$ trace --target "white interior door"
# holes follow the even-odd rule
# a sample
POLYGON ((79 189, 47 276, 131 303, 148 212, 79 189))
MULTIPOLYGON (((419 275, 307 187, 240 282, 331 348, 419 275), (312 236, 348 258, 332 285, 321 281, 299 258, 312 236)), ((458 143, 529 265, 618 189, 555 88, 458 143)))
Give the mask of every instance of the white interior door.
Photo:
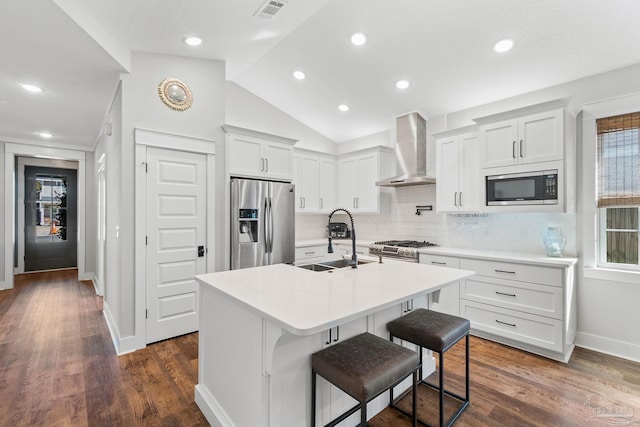
POLYGON ((192 276, 206 272, 206 155, 148 147, 147 152, 147 300, 147 344, 198 330, 198 285, 192 276))

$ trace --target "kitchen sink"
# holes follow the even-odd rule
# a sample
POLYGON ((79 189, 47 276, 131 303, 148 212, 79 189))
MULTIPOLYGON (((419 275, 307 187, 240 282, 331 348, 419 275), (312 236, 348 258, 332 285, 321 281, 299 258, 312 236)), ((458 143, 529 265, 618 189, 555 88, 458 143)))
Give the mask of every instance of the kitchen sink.
MULTIPOLYGON (((328 271, 348 267, 350 267, 350 260, 340 259, 338 260, 328 261, 319 263, 300 265, 296 267, 306 269, 312 271, 319 271, 317 272, 328 271)), ((362 260, 358 259, 358 265, 370 263, 375 261, 366 260, 362 260)))
MULTIPOLYGON (((335 268, 340 268, 349 267, 352 260, 348 259, 337 259, 339 260, 328 261, 319 263, 320 265, 327 266, 335 268)), ((358 265, 370 263, 375 261, 357 259, 357 263, 358 265)))
POLYGON ((332 270, 335 268, 333 267, 317 264, 306 264, 304 265, 297 266, 297 267, 313 271, 323 271, 332 270))

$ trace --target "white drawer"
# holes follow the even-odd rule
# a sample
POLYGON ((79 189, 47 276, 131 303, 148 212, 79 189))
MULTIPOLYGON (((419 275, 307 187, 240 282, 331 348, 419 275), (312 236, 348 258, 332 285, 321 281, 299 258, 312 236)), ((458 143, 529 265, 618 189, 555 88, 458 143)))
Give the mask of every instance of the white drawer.
POLYGON ((429 264, 439 266, 454 268, 460 268, 460 259, 456 257, 445 256, 439 255, 423 254, 419 254, 419 262, 423 264, 429 264))
POLYGON ((563 289, 555 286, 548 286, 530 283, 511 281, 495 278, 486 278, 482 276, 476 276, 462 281, 461 286, 460 297, 466 299, 501 307, 554 318, 562 320, 563 310, 563 289))
POLYGON ((472 329, 490 333, 516 341, 559 352, 563 351, 562 321, 558 320, 488 305, 462 299, 460 299, 460 316, 470 320, 472 329))
POLYGON ((481 260, 462 258, 460 261, 460 268, 463 269, 475 271, 477 275, 495 277, 505 279, 544 284, 554 286, 562 286, 563 280, 563 270, 560 268, 504 262, 481 260))
POLYGON ((295 260, 299 260, 318 257, 321 259, 326 255, 327 251, 327 246, 314 246, 310 247, 301 247, 295 249, 295 260))

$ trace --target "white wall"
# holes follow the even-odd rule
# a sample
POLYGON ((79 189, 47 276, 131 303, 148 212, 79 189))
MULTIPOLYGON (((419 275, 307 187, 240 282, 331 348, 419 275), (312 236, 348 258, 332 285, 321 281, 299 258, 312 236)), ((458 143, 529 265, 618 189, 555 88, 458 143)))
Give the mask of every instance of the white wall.
MULTIPOLYGON (((5 144, 0 141, 0 242, 5 242, 5 239, 8 238, 7 234, 8 230, 5 229, 5 215, 4 217, 6 199, 5 194, 5 184, 4 180, 5 174, 5 166, 4 161, 5 155, 5 144)), ((5 256, 4 245, 0 245, 0 289, 4 288, 3 284, 5 275, 5 256)))
MULTIPOLYGON (((105 172, 106 192, 105 268, 104 287, 104 310, 116 342, 121 337, 120 326, 122 322, 121 315, 121 299, 120 268, 119 243, 116 230, 119 225, 120 193, 121 158, 123 133, 122 128, 122 88, 119 84, 105 121, 111 124, 112 130, 111 135, 102 134, 96 145, 93 155, 93 161, 87 168, 87 174, 93 175, 93 185, 88 191, 98 195, 97 162, 104 153, 106 166, 105 172)), ((88 228, 87 237, 90 238, 90 234, 96 235, 96 230, 88 228)), ((98 265, 97 258, 93 258, 93 265, 98 265)), ((94 251, 97 257, 97 246, 94 251)), ((97 200, 93 201, 97 205, 97 200)), ((94 206, 94 211, 98 207, 94 206)))
POLYGON ((112 293, 106 297, 121 342, 120 352, 135 348, 144 342, 144 325, 136 325, 136 287, 145 286, 134 281, 135 262, 145 262, 134 258, 134 203, 135 161, 134 129, 138 128, 173 134, 206 139, 215 139, 217 130, 224 123, 225 99, 224 62, 156 54, 133 53, 131 73, 122 76, 121 89, 121 133, 116 135, 118 102, 117 96, 113 109, 114 132, 112 137, 99 142, 94 158, 99 160, 100 152, 107 152, 107 291, 112 293), (193 106, 185 111, 175 111, 163 104, 158 95, 158 84, 167 77, 179 78, 189 86, 193 94, 193 106))
POLYGON ((226 84, 226 124, 268 133, 297 140, 296 147, 308 149, 335 154, 336 144, 332 141, 273 106, 257 96, 229 80, 226 84))

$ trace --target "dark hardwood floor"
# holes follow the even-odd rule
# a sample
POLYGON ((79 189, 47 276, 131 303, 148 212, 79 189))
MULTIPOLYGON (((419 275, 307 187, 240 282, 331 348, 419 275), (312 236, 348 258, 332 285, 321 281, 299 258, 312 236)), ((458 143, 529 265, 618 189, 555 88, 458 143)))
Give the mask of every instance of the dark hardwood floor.
MULTIPOLYGON (((194 385, 197 380, 197 333, 150 345, 146 349, 118 357, 115 353, 102 312, 102 298, 96 297, 92 284, 75 280, 76 270, 16 276, 15 290, 0 291, 0 426, 192 426, 209 425, 193 400, 194 385)), ((567 365, 477 338, 471 338, 471 404, 455 426, 583 426, 640 425, 640 364, 578 348, 567 365)), ((461 393, 464 368, 462 346, 448 351, 446 362, 447 381, 461 393)), ((371 427, 408 426, 409 421, 392 409, 387 409, 370 421, 371 427)), ((435 421, 435 401, 421 388, 420 410, 428 421, 435 421)))

